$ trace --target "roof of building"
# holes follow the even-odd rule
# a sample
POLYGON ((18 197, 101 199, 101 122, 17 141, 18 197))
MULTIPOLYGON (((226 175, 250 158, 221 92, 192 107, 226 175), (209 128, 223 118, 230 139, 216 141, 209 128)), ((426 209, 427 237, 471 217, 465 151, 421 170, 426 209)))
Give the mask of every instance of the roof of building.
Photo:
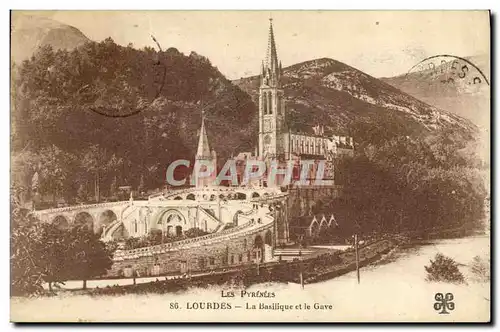
POLYGON ((202 123, 200 133, 197 151, 196 157, 206 157, 211 156, 211 151, 209 146, 208 139, 205 127, 204 116, 202 119, 202 123))

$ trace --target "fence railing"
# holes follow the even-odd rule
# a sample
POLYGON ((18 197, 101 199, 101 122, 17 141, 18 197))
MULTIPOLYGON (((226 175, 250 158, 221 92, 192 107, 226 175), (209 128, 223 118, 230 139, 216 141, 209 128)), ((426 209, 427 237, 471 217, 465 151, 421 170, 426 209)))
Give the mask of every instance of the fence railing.
POLYGON ((38 215, 43 214, 52 213, 65 212, 75 210, 81 210, 97 208, 104 207, 108 207, 121 205, 130 203, 128 202, 130 201, 120 201, 116 202, 96 203, 93 204, 83 205, 77 205, 66 207, 49 209, 34 211, 34 213, 38 215))
POLYGON ((115 261, 120 260, 136 258, 158 254, 168 252, 166 251, 180 250, 203 245, 209 245, 214 243, 227 241, 236 238, 259 232, 264 229, 272 225, 273 218, 267 215, 260 219, 264 221, 261 226, 251 227, 257 224, 256 219, 251 219, 246 223, 229 229, 199 237, 172 242, 153 246, 122 251, 116 251, 113 258, 115 261))

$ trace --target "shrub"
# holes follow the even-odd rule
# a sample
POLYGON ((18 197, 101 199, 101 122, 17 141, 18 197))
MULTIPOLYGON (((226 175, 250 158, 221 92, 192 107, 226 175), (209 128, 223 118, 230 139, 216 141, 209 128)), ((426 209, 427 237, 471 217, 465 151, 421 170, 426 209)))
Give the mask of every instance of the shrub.
POLYGON ((196 228, 191 228, 184 232, 184 235, 188 238, 194 238, 202 236, 209 234, 209 233, 199 228, 194 227, 196 228))
POLYGON ((432 282, 464 283, 465 281, 464 277, 458 268, 458 263, 451 258, 447 257, 440 253, 437 253, 434 260, 430 260, 430 266, 424 266, 427 273, 426 280, 432 282))
POLYGON ((479 282, 489 282, 490 280, 490 259, 485 260, 478 256, 475 256, 470 264, 470 270, 473 276, 474 281, 479 282))

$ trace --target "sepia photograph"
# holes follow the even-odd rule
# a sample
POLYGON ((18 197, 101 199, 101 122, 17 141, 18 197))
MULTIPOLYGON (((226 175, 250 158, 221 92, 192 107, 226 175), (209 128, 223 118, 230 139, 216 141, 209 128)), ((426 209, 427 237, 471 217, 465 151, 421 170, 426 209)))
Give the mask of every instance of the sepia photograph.
POLYGON ((491 13, 486 10, 378 11, 286 10, 10 10, 10 321, 15 323, 192 322, 465 323, 489 323, 491 319, 490 151, 491 13))

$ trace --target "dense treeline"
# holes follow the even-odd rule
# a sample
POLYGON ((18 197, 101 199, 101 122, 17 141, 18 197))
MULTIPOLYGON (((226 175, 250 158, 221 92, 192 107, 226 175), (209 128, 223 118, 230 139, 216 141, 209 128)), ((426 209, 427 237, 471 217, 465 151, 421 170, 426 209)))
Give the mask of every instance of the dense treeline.
POLYGON ((187 57, 173 48, 163 51, 147 48, 142 50, 117 45, 109 38, 100 43, 90 42, 72 51, 54 50, 47 46, 42 48, 30 59, 12 68, 12 141, 14 177, 26 187, 31 186, 32 175, 38 173, 37 185, 41 196, 58 197, 65 195, 67 200, 73 197, 89 198, 98 194, 96 188, 100 189, 101 196, 113 196, 117 186, 130 185, 135 189, 141 185, 145 188, 156 188, 165 183, 165 168, 171 161, 179 158, 193 159, 201 120, 201 109, 205 110, 208 131, 212 146, 217 147, 217 152, 223 159, 235 151, 253 150, 256 108, 248 95, 233 85, 205 58, 193 52, 187 57), (129 114, 135 114, 127 117, 115 117, 129 114))
POLYGON ((10 238, 11 248, 10 260, 11 264, 11 295, 17 296, 22 295, 41 294, 45 292, 43 286, 46 282, 50 291, 55 286, 68 280, 83 280, 83 288, 86 288, 86 281, 94 277, 105 274, 112 264, 112 253, 116 247, 106 245, 100 241, 100 235, 84 227, 77 227, 62 229, 51 223, 43 223, 38 220, 27 210, 22 208, 19 203, 19 189, 14 187, 11 199, 11 234, 10 238))
POLYGON ((354 227, 352 231, 367 233, 372 232, 403 232, 408 231, 418 234, 434 229, 446 229, 462 227, 470 229, 482 226, 484 219, 484 205, 487 194, 484 180, 481 175, 481 165, 469 143, 457 139, 451 131, 444 131, 425 138, 394 137, 376 145, 367 142, 360 145, 352 158, 343 158, 338 166, 341 171, 339 177, 344 185, 344 195, 333 203, 329 208, 334 208, 342 220, 351 220, 354 227))

